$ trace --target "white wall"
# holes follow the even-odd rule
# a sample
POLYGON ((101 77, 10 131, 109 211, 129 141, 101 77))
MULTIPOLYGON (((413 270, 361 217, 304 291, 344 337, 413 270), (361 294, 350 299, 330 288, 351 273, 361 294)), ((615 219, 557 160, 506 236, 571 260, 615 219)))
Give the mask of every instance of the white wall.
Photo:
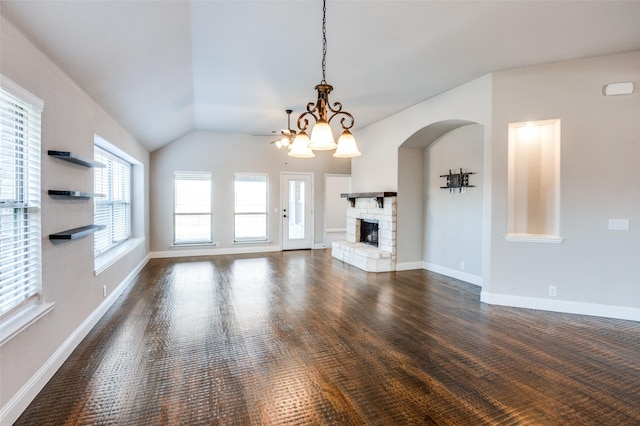
POLYGON ((425 260, 429 269, 440 270, 449 274, 470 275, 464 278, 479 285, 482 274, 482 230, 483 198, 483 128, 479 125, 468 125, 450 131, 424 149, 424 175, 426 195, 425 205, 426 209, 424 241, 425 260), (468 188, 462 193, 457 190, 452 191, 440 188, 446 185, 446 178, 440 177, 451 169, 453 173, 459 173, 460 167, 465 172, 475 172, 468 178, 473 188, 468 188))
MULTIPOLYGON (((435 97, 359 131, 357 136, 363 156, 352 159, 352 192, 389 191, 398 191, 397 209, 398 269, 420 268, 424 263, 424 227, 425 221, 424 186, 424 147, 450 130, 476 122, 483 127, 481 147, 483 151, 483 170, 489 170, 491 163, 490 151, 491 147, 492 77, 487 75, 435 97)), ((490 203, 484 203, 482 213, 483 251, 481 272, 485 275, 489 273, 488 256, 489 243, 490 203)), ((482 186, 478 191, 485 200, 490 196, 490 184, 491 174, 485 173, 482 177, 482 186)))
POLYGON ((640 269, 636 258, 640 250, 640 190, 640 175, 636 172, 640 155, 640 51, 505 71, 485 76, 428 100, 357 132, 357 137, 363 155, 352 160, 352 188, 354 192, 379 191, 398 191, 398 257, 410 262, 415 243, 404 237, 400 221, 403 205, 403 190, 412 193, 416 188, 404 187, 407 182, 398 166, 404 148, 416 148, 410 145, 397 149, 417 133, 433 123, 450 120, 467 120, 484 126, 483 192, 482 259, 482 300, 491 303, 640 320, 640 269), (505 241, 507 206, 507 123, 554 118, 562 119, 560 233, 564 240, 559 244, 541 244, 505 241), (634 81, 636 89, 632 96, 602 97, 604 83, 634 81), (609 218, 630 219, 630 231, 608 231, 607 226, 609 218), (557 286, 557 297, 548 297, 548 285, 557 286))
POLYGON ((640 177, 638 170, 640 155, 640 51, 500 72, 494 75, 493 153, 492 248, 491 281, 483 295, 485 301, 558 310, 572 311, 640 319, 640 269, 637 257, 640 250, 640 177), (541 244, 505 241, 507 205, 507 138, 508 122, 561 118, 560 217, 560 235, 564 240, 558 244, 541 244), (629 96, 603 97, 602 88, 606 83, 630 81, 635 83, 635 92, 629 96), (608 218, 625 218, 630 220, 630 231, 609 231, 608 218), (549 285, 557 285, 557 298, 548 297, 549 285))
POLYGON ((362 156, 352 159, 352 192, 398 191, 398 148, 417 132, 433 123, 452 120, 462 120, 482 124, 485 129, 485 140, 490 140, 491 130, 491 75, 487 75, 418 104, 410 108, 365 128, 358 130, 356 136, 362 156))
POLYGON ((336 159, 328 152, 318 152, 315 158, 303 159, 288 157, 285 150, 277 150, 268 138, 237 134, 229 134, 195 131, 153 152, 151 156, 151 180, 153 184, 151 195, 151 249, 157 256, 186 254, 206 254, 219 252, 280 250, 282 220, 280 198, 280 172, 314 172, 314 246, 320 246, 324 243, 325 173, 350 174, 350 159, 336 159), (213 187, 213 231, 216 247, 172 248, 173 171, 211 171, 213 187), (233 242, 234 205, 233 182, 235 172, 266 173, 269 177, 269 226, 270 242, 266 244, 239 245, 233 242))
POLYGON ((410 148, 400 147, 398 151, 398 189, 396 226, 397 240, 397 268, 401 270, 420 269, 424 267, 424 240, 425 236, 424 227, 425 206, 424 165, 424 148, 410 148))
MULTIPOLYGON (((95 132, 139 161, 143 170, 144 188, 148 188, 149 153, 62 71, 43 54, 10 23, 1 17, 0 72, 44 101, 42 120, 42 264, 43 278, 42 289, 44 302, 55 302, 54 309, 0 347, 0 424, 10 424, 46 382, 91 326, 91 321, 97 320, 96 313, 104 309, 111 299, 103 297, 103 286, 106 286, 108 295, 113 295, 120 284, 126 281, 129 275, 144 264, 149 249, 148 242, 141 244, 98 276, 94 276, 93 241, 92 236, 55 245, 47 239, 49 234, 93 223, 93 201, 54 200, 47 195, 47 189, 70 189, 93 192, 93 173, 91 169, 65 162, 45 155, 48 150, 68 150, 84 157, 93 158, 95 132)), ((148 236, 148 189, 134 201, 139 208, 134 215, 135 227, 140 237, 148 236)))
POLYGON ((350 192, 350 187, 351 181, 350 176, 332 175, 327 175, 325 179, 326 180, 325 197, 326 202, 325 211, 325 226, 328 231, 341 231, 346 230, 346 213, 349 203, 345 198, 341 198, 341 194, 350 192))

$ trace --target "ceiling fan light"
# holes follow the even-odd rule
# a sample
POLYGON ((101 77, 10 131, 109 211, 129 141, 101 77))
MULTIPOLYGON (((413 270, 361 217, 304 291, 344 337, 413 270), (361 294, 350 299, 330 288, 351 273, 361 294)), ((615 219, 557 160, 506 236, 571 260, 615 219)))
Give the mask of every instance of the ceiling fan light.
POLYGON ((356 141, 353 135, 350 131, 345 129, 341 135, 338 140, 337 149, 333 156, 339 158, 348 158, 360 156, 361 154, 357 147, 356 141))
POLYGON ((311 142, 308 147, 313 150, 329 150, 336 149, 337 146, 334 140, 332 130, 328 123, 324 118, 320 118, 313 127, 311 135, 311 142))
POLYGON ((310 140, 307 134, 302 130, 295 138, 291 146, 288 156, 299 158, 312 158, 316 156, 309 147, 310 140))
POLYGON ((282 135, 281 139, 272 142, 270 143, 274 143, 279 150, 283 147, 288 148, 288 150, 291 150, 293 142, 294 137, 297 133, 291 129, 290 120, 290 116, 293 111, 294 110, 288 109, 284 111, 287 113, 287 129, 281 129, 280 133, 282 135))

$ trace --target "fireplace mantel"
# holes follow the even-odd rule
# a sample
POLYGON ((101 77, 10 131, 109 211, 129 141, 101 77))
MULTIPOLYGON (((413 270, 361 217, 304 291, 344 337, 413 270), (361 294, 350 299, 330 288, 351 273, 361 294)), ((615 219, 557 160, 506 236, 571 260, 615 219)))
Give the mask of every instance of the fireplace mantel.
POLYGON ((383 202, 384 197, 393 197, 397 196, 397 192, 367 192, 365 193, 342 193, 340 197, 348 199, 349 203, 350 203, 351 207, 355 207, 355 200, 359 198, 375 198, 379 208, 384 208, 384 200, 383 202))

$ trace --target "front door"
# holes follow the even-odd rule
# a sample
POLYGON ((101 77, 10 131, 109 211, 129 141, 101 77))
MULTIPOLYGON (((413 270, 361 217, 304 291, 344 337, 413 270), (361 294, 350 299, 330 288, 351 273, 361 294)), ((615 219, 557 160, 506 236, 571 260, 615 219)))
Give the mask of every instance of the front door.
POLYGON ((311 202, 312 198, 312 174, 304 173, 288 174, 290 173, 282 173, 282 215, 283 225, 282 246, 283 250, 308 249, 312 248, 313 234, 313 228, 311 202))

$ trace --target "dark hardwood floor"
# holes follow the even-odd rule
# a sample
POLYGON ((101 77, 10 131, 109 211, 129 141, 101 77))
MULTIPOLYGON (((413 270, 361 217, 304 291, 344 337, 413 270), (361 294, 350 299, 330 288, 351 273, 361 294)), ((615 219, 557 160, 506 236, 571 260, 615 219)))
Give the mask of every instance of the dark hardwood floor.
POLYGON ((280 425, 323 424, 418 425, 640 425, 640 323, 627 321, 490 306, 480 303, 478 287, 422 270, 391 273, 366 273, 331 258, 328 249, 251 255, 151 260, 130 286, 17 421, 16 425, 280 425))

